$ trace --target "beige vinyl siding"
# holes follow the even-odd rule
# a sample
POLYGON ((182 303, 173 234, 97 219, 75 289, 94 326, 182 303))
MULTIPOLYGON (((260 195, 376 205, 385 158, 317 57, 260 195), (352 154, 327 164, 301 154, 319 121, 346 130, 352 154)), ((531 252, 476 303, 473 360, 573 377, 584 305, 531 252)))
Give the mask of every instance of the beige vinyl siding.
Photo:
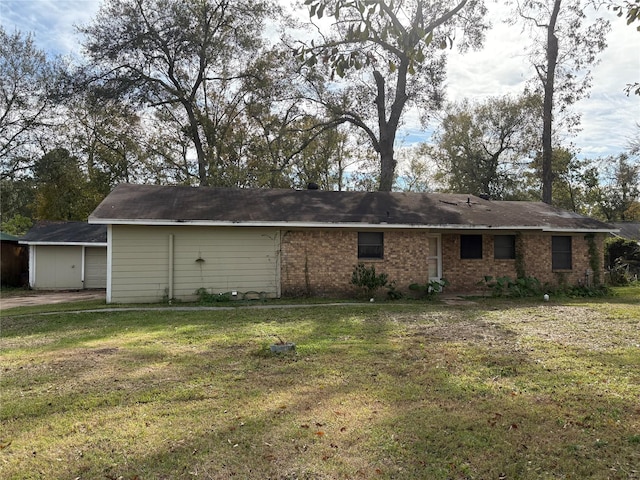
POLYGON ((35 289, 82 289, 82 246, 61 246, 37 245, 35 252, 35 283, 31 286, 35 289))
POLYGON ((235 291, 240 293, 257 292, 270 297, 279 296, 279 260, 280 236, 278 230, 261 228, 196 227, 190 226, 165 227, 159 226, 125 226, 113 225, 112 230, 112 270, 111 301, 124 303, 137 302, 157 302, 169 297, 169 237, 173 234, 173 298, 186 301, 196 299, 195 292, 204 287, 209 293, 221 293, 235 291))
POLYGON ((85 247, 85 288, 106 288, 107 268, 107 251, 106 247, 85 247))

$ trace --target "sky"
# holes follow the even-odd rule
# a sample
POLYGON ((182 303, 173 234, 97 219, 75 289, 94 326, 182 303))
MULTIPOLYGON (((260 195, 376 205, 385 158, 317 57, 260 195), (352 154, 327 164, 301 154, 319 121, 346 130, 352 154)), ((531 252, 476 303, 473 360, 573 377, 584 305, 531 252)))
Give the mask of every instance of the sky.
MULTIPOLYGON (((604 10, 600 13, 611 19, 612 29, 608 37, 608 47, 600 56, 600 63, 592 69, 593 83, 590 97, 577 103, 573 108, 582 115, 581 130, 577 136, 570 139, 578 149, 580 158, 594 158, 617 154, 625 151, 631 139, 640 137, 640 96, 624 94, 626 84, 640 81, 640 34, 633 25, 627 26, 625 20, 617 17, 611 12, 604 10)), ((523 53, 529 40, 519 27, 509 27, 501 21, 507 13, 504 6, 488 0, 493 27, 487 35, 483 50, 461 54, 454 49, 449 52, 446 98, 452 102, 466 98, 479 100, 492 96, 520 93, 532 71, 523 53)), ((80 57, 80 39, 75 30, 75 26, 89 23, 99 8, 100 0, 0 0, 0 23, 8 33, 17 30, 33 33, 37 45, 49 53, 80 57)), ((428 141, 435 125, 423 129, 411 111, 406 114, 404 130, 399 136, 405 145, 420 141, 428 141)))

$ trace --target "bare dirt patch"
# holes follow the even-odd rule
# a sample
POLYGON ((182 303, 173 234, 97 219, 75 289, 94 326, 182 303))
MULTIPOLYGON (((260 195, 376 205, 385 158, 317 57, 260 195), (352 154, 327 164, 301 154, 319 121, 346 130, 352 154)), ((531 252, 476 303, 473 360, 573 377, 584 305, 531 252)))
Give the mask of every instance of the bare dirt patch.
POLYGON ((0 310, 24 306, 29 306, 55 304, 93 300, 104 300, 106 295, 105 290, 76 290, 72 291, 58 291, 54 292, 30 291, 20 295, 6 295, 4 293, 0 299, 0 310))

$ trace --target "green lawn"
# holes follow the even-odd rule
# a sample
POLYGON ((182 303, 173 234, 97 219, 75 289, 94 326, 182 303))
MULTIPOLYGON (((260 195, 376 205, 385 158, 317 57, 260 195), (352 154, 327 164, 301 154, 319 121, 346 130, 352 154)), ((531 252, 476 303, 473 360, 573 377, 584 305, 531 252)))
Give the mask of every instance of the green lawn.
POLYGON ((481 299, 453 306, 441 304, 382 304, 218 311, 110 311, 41 315, 16 309, 2 312, 0 336, 0 479, 289 479, 618 479, 640 479, 640 289, 628 288, 612 299, 532 301, 481 299), (272 355, 268 350, 276 335, 297 344, 296 354, 272 355))

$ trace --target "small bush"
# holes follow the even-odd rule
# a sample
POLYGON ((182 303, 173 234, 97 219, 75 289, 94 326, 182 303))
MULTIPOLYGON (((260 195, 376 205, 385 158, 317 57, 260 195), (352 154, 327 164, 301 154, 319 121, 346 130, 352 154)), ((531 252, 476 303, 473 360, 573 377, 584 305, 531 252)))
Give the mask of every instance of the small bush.
POLYGON ((198 297, 199 303, 206 304, 216 303, 223 302, 227 302, 231 300, 231 293, 221 293, 213 294, 215 293, 210 293, 204 288, 200 288, 195 292, 198 297))
POLYGON ((440 280, 432 280, 424 284, 416 283, 409 285, 409 289, 417 293, 420 298, 425 298, 430 299, 434 298, 437 294, 442 292, 443 290, 449 283, 445 278, 440 280))
POLYGON ((373 296, 378 289, 387 285, 388 283, 388 275, 385 273, 376 274, 375 266, 371 265, 370 268, 360 262, 353 270, 351 282, 354 285, 363 289, 365 294, 370 297, 373 296))
POLYGON ((404 295, 401 291, 397 290, 396 281, 391 281, 393 282, 388 283, 387 287, 388 291, 387 292, 387 297, 391 300, 398 300, 403 299, 404 295))
POLYGON ((494 279, 494 276, 485 276, 478 284, 491 290, 492 296, 499 297, 524 297, 540 295, 543 290, 538 279, 530 276, 513 279, 508 276, 499 277, 494 279))
POLYGON ((618 238, 613 239, 609 239, 605 241, 605 260, 608 273, 609 283, 612 285, 627 285, 637 279, 640 272, 640 245, 636 242, 628 239, 618 238))
POLYGON ((611 294, 611 290, 607 287, 603 285, 596 286, 572 285, 563 284, 555 286, 551 285, 545 285, 544 292, 557 296, 573 298, 581 298, 602 297, 611 294))

